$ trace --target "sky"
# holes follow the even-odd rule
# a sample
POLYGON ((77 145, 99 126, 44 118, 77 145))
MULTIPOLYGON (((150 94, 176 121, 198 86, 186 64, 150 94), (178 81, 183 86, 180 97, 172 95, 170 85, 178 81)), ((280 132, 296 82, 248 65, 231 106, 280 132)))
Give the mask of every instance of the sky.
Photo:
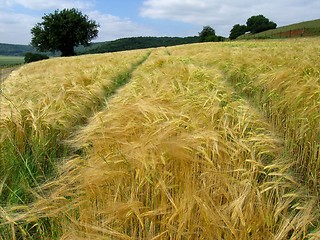
POLYGON ((0 0, 0 43, 23 44, 29 44, 32 38, 30 31, 35 24, 41 22, 44 15, 66 8, 76 8, 100 25, 98 37, 93 42, 109 41, 124 37, 145 36, 175 36, 182 37, 198 35, 202 31, 203 27, 208 25, 215 29, 217 35, 228 37, 234 24, 245 24, 249 17, 261 14, 281 26, 304 21, 312 20, 320 18, 320 0, 244 0, 240 1, 236 0, 127 0, 26 0, 0 0))

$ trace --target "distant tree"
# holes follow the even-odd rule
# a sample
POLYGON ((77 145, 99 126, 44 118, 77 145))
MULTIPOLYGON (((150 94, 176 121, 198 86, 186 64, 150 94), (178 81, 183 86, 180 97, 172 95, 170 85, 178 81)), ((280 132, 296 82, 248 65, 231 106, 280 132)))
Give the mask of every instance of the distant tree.
POLYGON ((277 24, 269 20, 269 19, 262 15, 256 15, 258 16, 253 16, 248 19, 246 24, 247 24, 247 30, 254 34, 257 33, 271 29, 273 29, 277 27, 277 24))
POLYGON ((56 10, 55 12, 48 15, 42 16, 43 22, 37 24, 30 30, 33 36, 31 41, 31 45, 43 52, 48 51, 61 51, 62 56, 70 56, 75 55, 74 47, 81 45, 87 46, 91 40, 98 36, 98 29, 99 25, 93 20, 89 20, 87 15, 84 15, 79 11, 73 8, 71 9, 65 9, 61 11, 56 10))
POLYGON ((234 25, 230 32, 229 39, 235 39, 239 36, 243 35, 247 30, 247 26, 245 25, 235 24, 237 25, 234 25))
POLYGON ((200 42, 205 42, 216 41, 217 39, 217 35, 216 37, 215 31, 212 27, 208 26, 204 26, 202 31, 199 34, 200 42))

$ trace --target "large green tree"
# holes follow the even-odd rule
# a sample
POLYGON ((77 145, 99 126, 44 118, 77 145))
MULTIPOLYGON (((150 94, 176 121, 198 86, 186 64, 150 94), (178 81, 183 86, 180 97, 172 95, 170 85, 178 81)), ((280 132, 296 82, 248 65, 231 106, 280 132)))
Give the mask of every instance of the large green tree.
POLYGON ((235 24, 237 25, 234 25, 230 32, 229 39, 235 39, 239 36, 243 35, 247 30, 247 26, 245 25, 235 24))
POLYGON ((253 16, 248 19, 246 25, 247 23, 247 29, 253 34, 257 33, 271 29, 273 29, 277 27, 277 24, 269 20, 269 19, 262 15, 256 15, 258 16, 253 16))
POLYGON ((97 37, 99 25, 93 20, 89 20, 87 15, 83 15, 81 12, 76 9, 72 8, 73 9, 65 9, 61 11, 57 10, 53 13, 46 15, 42 17, 43 22, 36 24, 31 30, 32 35, 31 45, 38 49, 40 51, 61 51, 62 56, 70 56, 75 55, 74 47, 81 45, 89 45, 90 41, 96 37, 97 37))
POLYGON ((208 26, 204 26, 202 31, 199 34, 200 42, 205 42, 216 41, 217 35, 216 37, 215 31, 212 27, 208 26))

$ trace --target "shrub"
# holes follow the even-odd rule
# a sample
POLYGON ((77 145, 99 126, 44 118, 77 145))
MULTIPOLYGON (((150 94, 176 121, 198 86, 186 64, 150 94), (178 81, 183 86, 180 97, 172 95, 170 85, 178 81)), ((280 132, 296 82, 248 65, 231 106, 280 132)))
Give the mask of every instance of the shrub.
POLYGON ((27 52, 25 55, 24 61, 26 62, 24 63, 28 63, 42 60, 47 59, 50 57, 44 54, 35 53, 27 52))

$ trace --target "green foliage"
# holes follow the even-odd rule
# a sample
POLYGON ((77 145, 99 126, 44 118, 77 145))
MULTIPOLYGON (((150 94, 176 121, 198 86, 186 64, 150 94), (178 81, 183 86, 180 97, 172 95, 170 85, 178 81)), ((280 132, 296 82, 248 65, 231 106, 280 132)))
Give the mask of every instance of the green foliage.
POLYGON ((27 52, 25 55, 24 59, 25 63, 28 63, 42 60, 47 59, 50 57, 44 54, 35 53, 27 52))
POLYGON ((0 55, 13 56, 23 56, 25 52, 31 52, 34 50, 31 46, 27 45, 10 44, 0 43, 0 55))
POLYGON ((200 41, 201 42, 205 42, 214 41, 216 36, 215 31, 212 27, 208 26, 204 26, 202 31, 199 33, 200 41))
POLYGON ((93 39, 98 36, 98 29, 99 25, 93 20, 89 20, 87 15, 84 15, 79 11, 73 8, 71 9, 65 9, 59 12, 57 9, 54 13, 42 17, 43 22, 37 24, 31 29, 32 37, 31 45, 38 49, 40 51, 50 51, 54 52, 60 50, 63 56, 70 56, 75 55, 74 48, 75 46, 84 45, 89 45, 89 42, 93 39))
POLYGON ((269 20, 269 19, 262 15, 256 15, 258 16, 253 16, 248 19, 247 22, 246 21, 248 31, 249 31, 254 34, 257 33, 271 29, 275 29, 277 26, 277 24, 269 20))
MULTIPOLYGON (((36 134, 33 125, 25 120, 23 125, 21 126, 8 119, 8 127, 11 127, 11 131, 1 144, 0 153, 0 180, 2 184, 0 194, 0 205, 6 207, 16 205, 24 205, 36 200, 36 193, 31 189, 37 189, 42 184, 57 175, 57 162, 62 158, 68 156, 68 148, 61 144, 59 131, 49 126, 40 126, 43 137, 36 134), (24 137, 19 139, 19 131, 23 131, 24 137)), ((58 239, 51 237, 56 233, 58 228, 58 224, 54 225, 55 230, 49 228, 53 225, 49 222, 37 222, 37 224, 23 223, 21 222, 8 225, 8 223, 2 215, 0 218, 0 239, 41 239, 49 233, 51 236, 45 239, 58 239)), ((30 113, 21 112, 22 118, 26 117, 30 113)))
MULTIPOLYGON (((2 206, 14 204, 25 204, 34 200, 34 196, 30 189, 38 187, 56 174, 56 163, 57 159, 67 156, 67 149, 60 141, 60 134, 58 130, 54 129, 50 126, 41 126, 42 137, 36 134, 34 128, 31 123, 25 121, 23 126, 19 126, 15 123, 8 120, 7 127, 11 127, 11 130, 6 139, 1 142, 0 157, 0 180, 2 183, 0 195, 0 203, 2 206), (18 137, 20 131, 23 131, 23 138, 18 137)), ((21 117, 26 118, 28 113, 24 111, 21 117)))
POLYGON ((234 25, 230 32, 229 39, 234 40, 232 39, 236 39, 239 36, 243 35, 247 30, 247 26, 245 25, 235 24, 237 25, 234 25))
POLYGON ((208 26, 204 26, 202 31, 199 34, 200 43, 201 42, 217 42, 225 40, 223 39, 225 38, 221 36, 217 36, 214 29, 212 27, 208 26))

